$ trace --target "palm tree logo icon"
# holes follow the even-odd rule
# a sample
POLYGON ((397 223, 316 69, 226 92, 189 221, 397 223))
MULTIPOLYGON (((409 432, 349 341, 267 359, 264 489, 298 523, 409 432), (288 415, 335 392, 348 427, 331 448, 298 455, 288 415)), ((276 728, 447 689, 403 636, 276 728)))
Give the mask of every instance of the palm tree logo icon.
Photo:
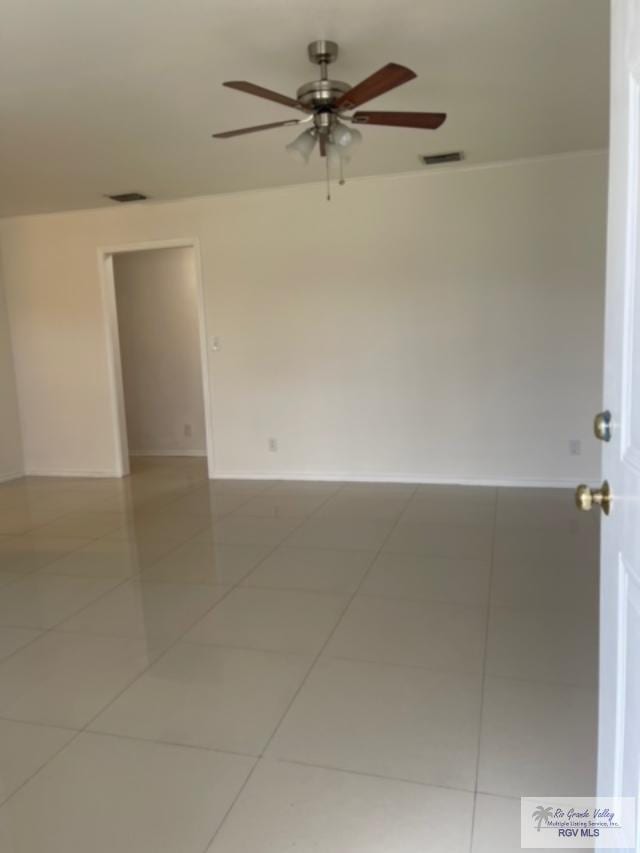
POLYGON ((546 825, 551 817, 552 817, 553 811, 552 807, 548 807, 538 806, 532 814, 532 818, 537 824, 537 831, 540 832, 543 820, 546 825))

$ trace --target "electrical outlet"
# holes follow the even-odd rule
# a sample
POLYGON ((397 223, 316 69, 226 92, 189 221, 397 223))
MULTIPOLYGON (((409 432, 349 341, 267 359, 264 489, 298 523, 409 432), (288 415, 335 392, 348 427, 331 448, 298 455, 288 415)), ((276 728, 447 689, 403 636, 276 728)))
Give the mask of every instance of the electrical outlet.
POLYGON ((569 442, 569 452, 571 456, 581 456, 581 441, 578 439, 571 439, 569 442))
POLYGON ((277 438, 271 437, 268 442, 268 447, 270 452, 277 452, 278 450, 278 442, 277 438))
POLYGON ((191 437, 192 435, 192 425, 190 424, 185 424, 184 427, 184 436, 187 437, 191 437))

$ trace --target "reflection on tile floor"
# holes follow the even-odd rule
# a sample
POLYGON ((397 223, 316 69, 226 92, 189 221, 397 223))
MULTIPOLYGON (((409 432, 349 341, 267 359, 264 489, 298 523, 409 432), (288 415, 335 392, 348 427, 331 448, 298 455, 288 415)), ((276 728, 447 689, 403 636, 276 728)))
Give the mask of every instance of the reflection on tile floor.
POLYGON ((589 795, 595 787, 598 537, 597 519, 576 514, 568 491, 422 485, 208 480, 201 459, 139 459, 127 480, 27 478, 0 486, 0 853, 282 853, 289 848, 305 853, 486 853, 516 853, 519 849, 519 796, 540 794, 589 795))

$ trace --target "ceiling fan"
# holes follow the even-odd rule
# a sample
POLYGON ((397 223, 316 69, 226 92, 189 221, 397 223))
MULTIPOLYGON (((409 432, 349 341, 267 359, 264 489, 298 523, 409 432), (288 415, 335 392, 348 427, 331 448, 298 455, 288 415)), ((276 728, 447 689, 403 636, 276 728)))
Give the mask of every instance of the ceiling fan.
POLYGON ((305 117, 254 126, 213 134, 214 138, 224 139, 285 126, 310 125, 305 131, 286 147, 290 152, 307 162, 317 142, 320 155, 327 158, 327 175, 330 160, 338 159, 340 165, 342 182, 342 163, 349 158, 349 149, 360 141, 361 135, 357 129, 347 126, 360 124, 433 130, 441 126, 447 117, 445 113, 423 112, 357 111, 346 115, 363 104, 415 78, 417 73, 401 65, 389 63, 353 87, 344 82, 328 79, 327 67, 338 57, 338 45, 333 41, 317 40, 308 45, 308 54, 311 62, 320 66, 320 79, 301 85, 295 99, 246 81, 226 81, 224 86, 278 103, 305 113, 305 117))

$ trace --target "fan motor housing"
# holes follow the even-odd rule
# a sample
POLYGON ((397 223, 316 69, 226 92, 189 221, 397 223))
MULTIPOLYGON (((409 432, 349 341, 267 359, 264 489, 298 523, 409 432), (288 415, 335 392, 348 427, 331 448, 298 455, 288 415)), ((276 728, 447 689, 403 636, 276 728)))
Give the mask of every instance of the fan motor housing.
POLYGON ((324 79, 309 82, 300 87, 297 91, 297 99, 305 106, 313 109, 325 107, 330 108, 338 99, 342 95, 351 89, 349 84, 339 81, 324 79))

